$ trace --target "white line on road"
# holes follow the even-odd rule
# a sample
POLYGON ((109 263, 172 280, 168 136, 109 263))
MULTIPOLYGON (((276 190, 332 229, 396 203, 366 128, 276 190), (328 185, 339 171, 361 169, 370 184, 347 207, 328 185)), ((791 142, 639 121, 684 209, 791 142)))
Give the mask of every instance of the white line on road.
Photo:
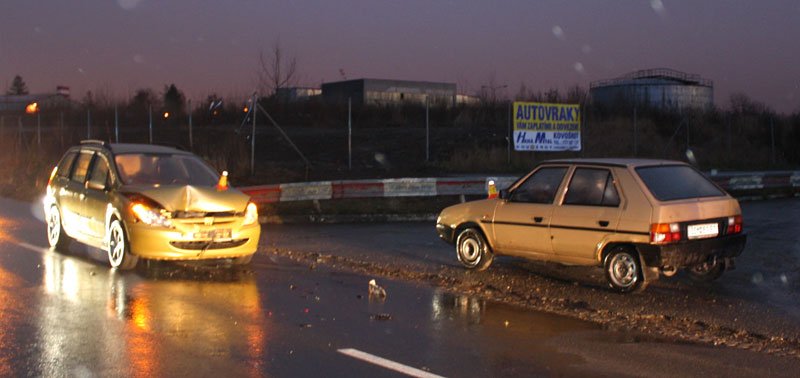
POLYGON ((46 248, 36 246, 23 242, 15 242, 13 243, 19 246, 32 251, 41 253, 45 253, 49 250, 46 248))
POLYGON ((377 356, 351 348, 346 348, 344 349, 339 349, 338 352, 360 360, 364 361, 392 370, 414 377, 425 378, 444 378, 444 377, 411 367, 377 356))

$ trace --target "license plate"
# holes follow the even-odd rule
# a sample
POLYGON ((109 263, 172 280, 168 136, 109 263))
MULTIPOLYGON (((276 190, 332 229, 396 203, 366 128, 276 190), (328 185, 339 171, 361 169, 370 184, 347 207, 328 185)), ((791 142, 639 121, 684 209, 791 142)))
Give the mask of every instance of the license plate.
POLYGON ((691 225, 687 227, 687 237, 690 239, 694 239, 714 237, 719 234, 719 228, 717 223, 710 223, 706 224, 691 225))
POLYGON ((231 239, 231 229, 219 229, 207 231, 197 232, 193 235, 195 239, 207 239, 218 240, 231 239))

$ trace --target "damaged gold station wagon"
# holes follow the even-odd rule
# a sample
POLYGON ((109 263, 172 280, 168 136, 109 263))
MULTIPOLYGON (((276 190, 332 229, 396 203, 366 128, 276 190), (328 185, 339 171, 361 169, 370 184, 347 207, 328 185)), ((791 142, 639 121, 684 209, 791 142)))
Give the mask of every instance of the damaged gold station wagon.
POLYGON ((231 259, 234 264, 248 264, 257 249, 260 235, 257 208, 244 193, 228 186, 226 173, 221 177, 204 161, 191 153, 168 147, 139 144, 111 144, 90 140, 69 149, 52 172, 44 201, 48 241, 52 248, 67 249, 72 239, 107 251, 110 265, 121 270, 135 267, 139 258, 167 260, 231 259))
POLYGON ((602 265, 610 287, 622 292, 642 290, 660 275, 671 276, 679 269, 686 268, 693 278, 704 280, 716 280, 725 270, 734 268, 734 258, 742 253, 746 242, 739 202, 690 165, 675 161, 635 159, 576 159, 546 161, 518 180, 496 198, 458 204, 444 209, 437 220, 436 229, 442 239, 455 245, 458 259, 466 268, 482 270, 488 268, 495 255, 506 255, 573 265, 602 265))

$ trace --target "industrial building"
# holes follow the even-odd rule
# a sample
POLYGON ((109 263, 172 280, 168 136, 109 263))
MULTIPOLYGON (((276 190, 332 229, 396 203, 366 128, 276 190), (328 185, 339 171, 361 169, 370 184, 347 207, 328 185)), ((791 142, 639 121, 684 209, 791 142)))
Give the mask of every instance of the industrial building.
POLYGON ((325 100, 331 102, 345 103, 350 99, 354 105, 376 105, 417 104, 425 104, 426 100, 432 105, 451 106, 456 105, 456 84, 449 83, 377 79, 357 79, 321 84, 322 95, 325 100))
POLYGON ((321 89, 317 88, 303 87, 289 87, 287 88, 278 88, 275 94, 278 99, 289 102, 295 102, 307 100, 314 98, 318 96, 322 93, 321 89))
POLYGON ((629 104, 667 109, 708 109, 713 107, 713 82, 696 75, 665 68, 659 68, 636 71, 617 78, 592 82, 590 86, 590 97, 595 104, 606 105, 629 104))
POLYGON ((40 110, 45 110, 57 108, 65 108, 71 106, 72 104, 69 98, 69 87, 58 86, 55 93, 17 95, 0 95, 0 114, 5 115, 10 115, 25 114, 30 109, 31 104, 36 104, 35 109, 40 110))

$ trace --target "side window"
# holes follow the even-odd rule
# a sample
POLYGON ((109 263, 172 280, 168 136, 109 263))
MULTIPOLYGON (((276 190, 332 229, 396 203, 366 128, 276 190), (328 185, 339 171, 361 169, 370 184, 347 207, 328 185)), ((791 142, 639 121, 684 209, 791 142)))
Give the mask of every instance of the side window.
POLYGON ((75 182, 82 183, 84 182, 88 172, 89 165, 91 161, 93 154, 91 151, 81 151, 74 165, 75 165, 72 173, 71 180, 75 182))
POLYGON ((97 154, 94 161, 89 178, 89 183, 96 187, 102 187, 108 184, 109 172, 108 162, 98 154, 97 154))
POLYGON ((617 191, 613 183, 613 177, 608 169, 584 168, 577 168, 574 173, 569 185, 567 193, 564 200, 564 204, 569 205, 600 206, 604 206, 615 207, 619 205, 620 201, 617 191))
POLYGON ((64 156, 58 164, 57 176, 65 178, 69 177, 73 163, 77 154, 75 151, 71 151, 64 156))
POLYGON ((558 188, 562 181, 567 169, 566 167, 546 167, 538 170, 512 192, 509 200, 513 202, 520 202, 549 204, 553 203, 558 188))

